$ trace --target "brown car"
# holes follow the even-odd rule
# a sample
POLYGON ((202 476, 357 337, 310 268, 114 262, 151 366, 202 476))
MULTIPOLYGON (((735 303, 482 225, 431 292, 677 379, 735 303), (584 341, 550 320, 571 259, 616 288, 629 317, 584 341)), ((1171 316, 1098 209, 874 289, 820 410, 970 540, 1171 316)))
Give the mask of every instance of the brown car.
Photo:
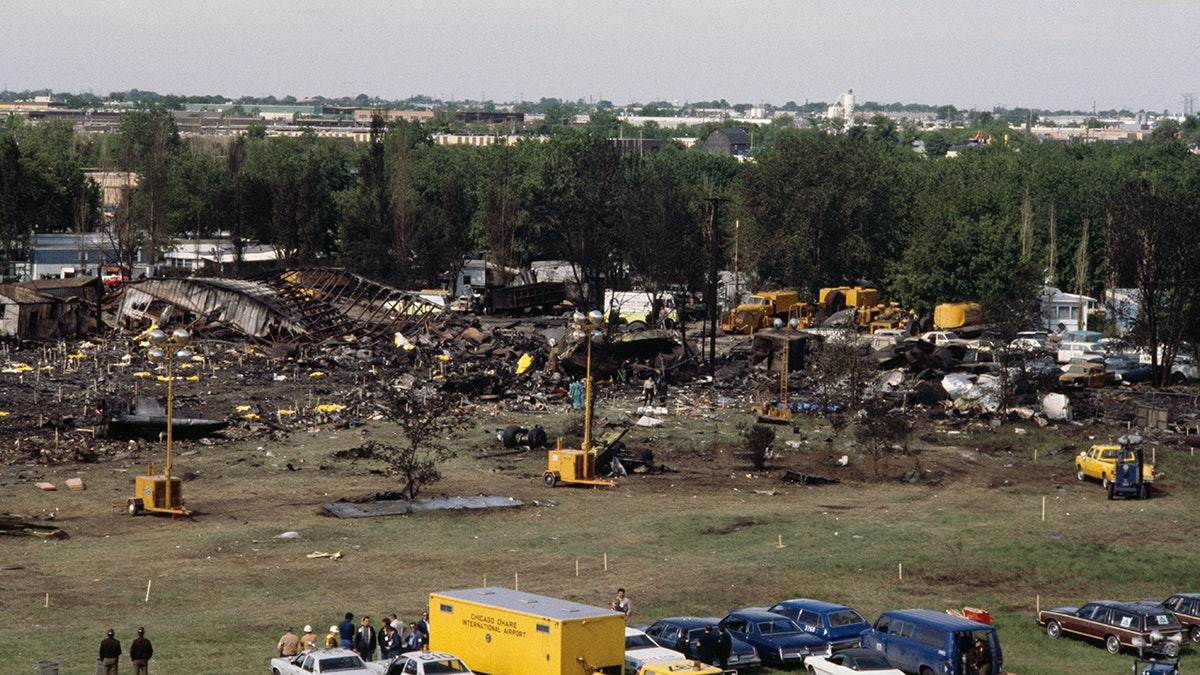
POLYGON ((1171 658, 1178 656, 1183 638, 1183 629, 1175 615, 1161 604, 1151 601, 1120 602, 1116 601, 1094 601, 1079 607, 1061 607, 1038 612, 1038 624, 1043 625, 1051 638, 1058 638, 1066 632, 1102 641, 1109 654, 1118 654, 1123 647, 1136 649, 1140 657, 1146 653, 1160 653, 1171 658))
POLYGON ((1200 593, 1180 593, 1171 596, 1161 604, 1171 611, 1179 621, 1192 642, 1200 642, 1200 593))

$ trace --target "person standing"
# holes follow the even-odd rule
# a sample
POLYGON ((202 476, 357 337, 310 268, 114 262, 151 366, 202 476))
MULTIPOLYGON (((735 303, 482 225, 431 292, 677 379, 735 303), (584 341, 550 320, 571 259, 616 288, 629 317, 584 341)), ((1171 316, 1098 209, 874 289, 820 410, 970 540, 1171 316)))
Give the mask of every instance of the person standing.
POLYGON ((417 623, 416 621, 418 631, 421 633, 421 648, 427 648, 429 643, 430 636, 429 615, 427 611, 422 612, 421 618, 417 623))
POLYGON ((135 675, 148 675, 148 661, 153 657, 153 648, 151 643, 144 635, 145 631, 144 627, 139 627, 137 630, 138 637, 131 643, 129 655, 135 669, 134 671, 135 675))
POLYGON ((370 616, 364 615, 361 620, 361 625, 355 634, 354 639, 354 650, 361 656, 364 661, 372 661, 377 644, 377 635, 375 630, 370 623, 370 616))
POLYGON ((717 637, 712 631, 712 625, 706 625, 703 633, 697 640, 695 644, 695 652, 696 658, 705 664, 712 665, 716 659, 715 656, 717 641, 717 637))
POLYGON ((349 649, 353 649, 354 643, 355 627, 353 623, 354 616, 352 612, 347 612, 344 617, 343 621, 339 622, 338 626, 339 636, 339 646, 349 649))
POLYGON ((611 606, 614 611, 622 612, 627 623, 631 610, 631 604, 629 599, 626 595, 625 589, 619 587, 616 597, 613 601, 611 606))
POLYGON ((653 376, 647 376, 646 380, 643 383, 642 389, 643 397, 643 405, 648 406, 652 405, 656 387, 655 381, 653 376))
POLYGON ((295 634, 293 626, 288 626, 285 632, 281 637, 277 646, 280 656, 285 657, 289 657, 296 656, 300 650, 300 638, 295 634))
POLYGON ((325 638, 324 645, 326 648, 337 647, 340 642, 340 633, 338 625, 331 625, 327 635, 325 638))
POLYGON ((728 666, 728 660, 730 656, 732 648, 732 644, 731 637, 728 633, 723 625, 718 625, 717 631, 716 652, 716 656, 720 666, 724 671, 728 666))
POLYGON ((300 647, 302 651, 310 650, 317 647, 317 637, 315 634, 311 625, 304 625, 304 633, 300 638, 300 647))
POLYGON ((387 622, 381 632, 379 640, 379 644, 381 655, 381 659, 389 659, 393 658, 401 653, 401 639, 399 634, 387 618, 383 620, 387 622))
POLYGON ((107 630, 107 637, 101 641, 99 648, 99 656, 103 669, 104 675, 118 675, 119 672, 118 667, 119 658, 122 653, 121 644, 115 637, 115 631, 111 628, 107 630))
POLYGON ((416 622, 409 623, 409 633, 403 641, 405 651, 420 651, 424 642, 425 644, 425 637, 421 632, 416 622))

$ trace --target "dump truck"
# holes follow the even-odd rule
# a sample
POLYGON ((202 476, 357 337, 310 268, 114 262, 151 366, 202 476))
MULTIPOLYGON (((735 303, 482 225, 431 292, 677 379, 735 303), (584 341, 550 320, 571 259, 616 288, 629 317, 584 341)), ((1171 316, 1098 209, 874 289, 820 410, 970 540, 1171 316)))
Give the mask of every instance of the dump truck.
POLYGON ((782 290, 780 291, 761 291, 753 294, 735 308, 726 313, 722 318, 721 327, 726 333, 747 335, 772 326, 776 318, 787 321, 789 317, 797 319, 798 328, 809 327, 813 314, 813 308, 806 303, 800 302, 797 291, 782 290))
POLYGON ((429 648, 455 654, 481 675, 586 675, 590 674, 621 675, 624 668, 624 614, 613 610, 499 587, 485 587, 472 589, 430 593, 429 609, 430 625, 429 648))

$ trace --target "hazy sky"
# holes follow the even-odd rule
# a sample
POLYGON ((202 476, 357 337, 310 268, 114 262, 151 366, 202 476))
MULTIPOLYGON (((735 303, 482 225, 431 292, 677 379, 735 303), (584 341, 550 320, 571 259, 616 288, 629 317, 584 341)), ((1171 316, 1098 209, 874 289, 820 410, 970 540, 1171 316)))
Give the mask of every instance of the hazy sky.
POLYGON ((851 88, 859 101, 951 104, 961 108, 1026 107, 1057 109, 1183 110, 1183 93, 1200 93, 1200 0, 1083 1, 1017 0, 983 2, 942 0, 756 1, 555 0, 481 1, 139 0, 4 2, 5 35, 0 45, 0 87, 12 90, 46 89, 102 94, 133 89, 188 95, 336 97, 363 93, 393 100, 419 94, 452 99, 533 100, 545 97, 633 102, 725 99, 732 103, 832 101, 851 88))

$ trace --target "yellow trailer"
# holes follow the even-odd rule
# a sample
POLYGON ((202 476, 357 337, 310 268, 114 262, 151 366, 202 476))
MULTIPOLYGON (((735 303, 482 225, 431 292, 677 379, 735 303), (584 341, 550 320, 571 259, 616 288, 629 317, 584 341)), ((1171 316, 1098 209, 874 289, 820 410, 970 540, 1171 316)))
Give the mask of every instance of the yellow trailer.
POLYGON ((486 675, 586 675, 590 674, 621 675, 624 665, 624 614, 615 611, 504 588, 486 587, 429 594, 430 649, 452 653, 462 659, 474 672, 486 675))

